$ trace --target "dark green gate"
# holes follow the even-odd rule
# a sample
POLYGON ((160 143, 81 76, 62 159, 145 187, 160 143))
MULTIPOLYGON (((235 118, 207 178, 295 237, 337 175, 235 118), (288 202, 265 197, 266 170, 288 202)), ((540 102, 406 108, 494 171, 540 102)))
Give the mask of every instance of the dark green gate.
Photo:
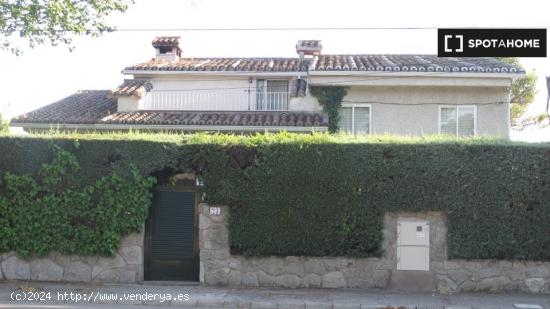
POLYGON ((146 234, 145 267, 144 276, 145 280, 164 280, 199 281, 199 260, 196 200, 196 191, 179 190, 168 186, 160 186, 154 191, 153 204, 150 216, 146 223, 146 234))

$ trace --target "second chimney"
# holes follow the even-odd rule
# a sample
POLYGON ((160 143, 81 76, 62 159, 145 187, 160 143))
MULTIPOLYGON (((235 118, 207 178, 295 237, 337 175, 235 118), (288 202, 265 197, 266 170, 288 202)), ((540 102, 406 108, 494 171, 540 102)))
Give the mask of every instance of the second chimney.
POLYGON ((296 51, 302 59, 305 56, 317 56, 321 54, 322 49, 322 45, 320 40, 299 40, 296 45, 296 51))
POLYGON ((177 61, 181 56, 182 51, 179 46, 181 36, 163 36, 161 37, 157 37, 152 41, 152 45, 156 51, 156 60, 173 61, 177 61))

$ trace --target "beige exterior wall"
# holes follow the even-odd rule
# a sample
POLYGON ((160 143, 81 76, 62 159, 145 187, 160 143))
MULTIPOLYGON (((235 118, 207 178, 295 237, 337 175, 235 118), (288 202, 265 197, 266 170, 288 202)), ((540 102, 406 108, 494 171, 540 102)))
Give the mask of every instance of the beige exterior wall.
POLYGON ((117 111, 120 112, 126 112, 139 110, 138 109, 140 99, 134 96, 119 96, 117 100, 117 111))
MULTIPOLYGON (((478 103, 508 102, 508 89, 503 87, 466 87, 462 86, 456 87, 430 86, 352 86, 348 91, 348 95, 344 98, 344 102, 371 102, 372 114, 371 118, 372 124, 372 134, 427 135, 439 134, 439 112, 440 106, 449 105, 474 105, 478 103)), ((476 130, 477 135, 495 136, 509 138, 509 104, 497 104, 477 105, 476 130)))
MULTIPOLYGON (((256 105, 256 98, 255 91, 257 83, 257 79, 273 79, 292 80, 289 76, 276 77, 262 76, 251 77, 251 83, 248 75, 238 76, 213 76, 161 76, 152 78, 153 91, 161 91, 161 95, 170 96, 178 95, 185 96, 194 96, 191 98, 183 99, 184 103, 198 97, 199 104, 189 104, 182 108, 182 110, 250 110, 254 110, 256 105), (249 95, 248 89, 252 94, 249 95)), ((313 97, 289 97, 288 106, 288 110, 295 111, 318 111, 322 109, 313 97)), ((135 110, 139 109, 137 105, 128 104, 125 100, 119 99, 119 110, 123 109, 126 110, 135 106, 135 110)), ((152 76, 137 76, 134 78, 149 78, 152 76)))
MULTIPOLYGON (((163 76, 152 79, 153 90, 183 90, 206 89, 232 90, 236 92, 244 92, 248 86, 255 87, 255 82, 250 84, 247 76, 239 77, 234 77, 222 76, 218 77, 214 76, 198 76, 192 77, 188 76, 184 77, 163 76), (227 88, 243 88, 241 89, 225 89, 227 88)), ((213 92, 219 90, 208 90, 213 92)))
POLYGON ((291 98, 290 102, 289 103, 289 110, 294 111, 322 111, 322 108, 318 102, 316 98, 313 97, 308 94, 309 95, 307 95, 303 97, 297 97, 291 98))
MULTIPOLYGON (((441 105, 477 105, 476 135, 491 136, 509 138, 509 105, 505 103, 480 105, 479 103, 507 102, 512 76, 493 76, 483 75, 461 76, 410 76, 410 74, 402 76, 318 76, 314 74, 308 78, 310 85, 341 85, 350 87, 344 101, 353 102, 371 102, 372 112, 372 134, 422 135, 439 134, 439 109, 441 105)), ((181 91, 185 94, 192 90, 202 89, 197 92, 215 94, 208 99, 200 100, 200 104, 182 108, 182 110, 248 110, 248 105, 252 111, 256 104, 255 94, 248 96, 247 88, 255 89, 257 79, 291 79, 297 76, 276 76, 218 75, 183 75, 136 75, 135 78, 151 78, 154 90, 170 90, 181 91), (224 97, 224 93, 233 98, 220 103, 217 98, 224 97), (237 107, 231 109, 223 108, 229 103, 237 107)), ((316 99, 308 94, 304 97, 291 97, 287 108, 291 111, 321 111, 322 109, 316 99)), ((119 110, 126 111, 139 108, 137 100, 132 98, 119 98, 119 110)))

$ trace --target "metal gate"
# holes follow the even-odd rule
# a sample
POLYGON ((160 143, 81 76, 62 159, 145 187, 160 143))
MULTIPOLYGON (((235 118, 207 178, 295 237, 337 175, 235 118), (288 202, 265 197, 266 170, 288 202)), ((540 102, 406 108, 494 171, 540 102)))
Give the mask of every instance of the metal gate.
POLYGON ((198 224, 196 206, 196 192, 175 189, 167 185, 156 189, 154 193, 152 210, 146 224, 145 270, 144 275, 145 280, 162 280, 199 281, 199 275, 198 224))

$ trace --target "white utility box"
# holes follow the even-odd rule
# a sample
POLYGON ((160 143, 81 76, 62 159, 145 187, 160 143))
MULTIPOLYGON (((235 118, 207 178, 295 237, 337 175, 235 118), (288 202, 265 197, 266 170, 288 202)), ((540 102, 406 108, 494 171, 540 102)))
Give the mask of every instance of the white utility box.
POLYGON ((414 270, 429 271, 430 257, 430 240, 429 221, 421 221, 403 220, 398 222, 397 227, 397 270, 414 270))

